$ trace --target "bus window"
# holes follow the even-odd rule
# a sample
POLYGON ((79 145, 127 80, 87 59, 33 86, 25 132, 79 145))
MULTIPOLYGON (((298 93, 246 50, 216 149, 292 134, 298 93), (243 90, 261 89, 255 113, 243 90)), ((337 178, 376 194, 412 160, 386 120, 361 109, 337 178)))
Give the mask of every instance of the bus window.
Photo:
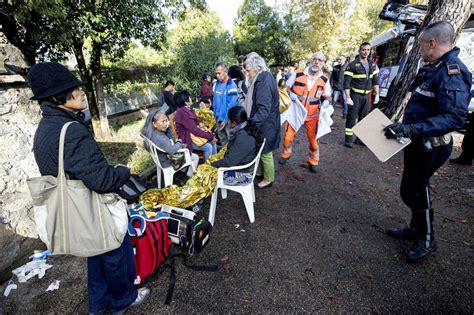
POLYGON ((408 40, 408 36, 403 38, 398 38, 391 41, 386 44, 385 49, 384 55, 381 66, 385 67, 397 65, 399 64, 401 58, 404 54, 406 46, 408 40))

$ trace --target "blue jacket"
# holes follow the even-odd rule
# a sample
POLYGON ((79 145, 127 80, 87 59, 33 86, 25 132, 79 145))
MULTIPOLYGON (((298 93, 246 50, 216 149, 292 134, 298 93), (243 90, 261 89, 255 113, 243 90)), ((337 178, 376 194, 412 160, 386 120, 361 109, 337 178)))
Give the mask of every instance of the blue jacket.
POLYGON ((237 94, 238 90, 236 85, 233 80, 229 76, 227 82, 223 83, 218 81, 214 84, 213 91, 214 94, 213 99, 213 111, 217 121, 223 121, 227 122, 227 113, 230 108, 237 105, 238 98, 237 94), (222 86, 223 90, 220 89, 222 86))
POLYGON ((249 120, 253 121, 264 135, 266 142, 262 154, 270 152, 278 148, 281 140, 280 131, 279 95, 276 81, 272 74, 268 71, 264 71, 258 75, 254 87, 253 94, 252 96, 248 95, 247 97, 252 97, 253 103, 249 120))
POLYGON ((458 58, 459 48, 455 47, 454 49, 446 53, 437 61, 423 67, 419 71, 414 81, 410 87, 412 94, 404 114, 403 123, 408 125, 412 125, 418 131, 422 137, 440 136, 463 127, 468 113, 468 106, 471 98, 470 93, 472 81, 472 75, 462 61, 458 58))
POLYGON ((114 167, 108 164, 97 143, 92 136, 88 127, 80 117, 51 103, 43 102, 41 105, 42 117, 35 134, 33 146, 34 156, 40 172, 42 176, 49 175, 56 177, 58 172, 59 137, 62 128, 65 123, 72 121, 78 121, 68 127, 65 138, 64 153, 64 169, 69 178, 82 180, 86 187, 99 193, 114 192, 124 184, 128 179, 130 175, 129 169, 125 167, 114 167))

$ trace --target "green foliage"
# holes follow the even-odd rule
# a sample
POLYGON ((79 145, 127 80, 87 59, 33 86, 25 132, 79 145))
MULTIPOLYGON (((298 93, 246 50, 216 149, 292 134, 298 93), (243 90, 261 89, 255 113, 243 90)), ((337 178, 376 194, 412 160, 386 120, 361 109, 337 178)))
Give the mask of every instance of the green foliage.
POLYGON ((149 89, 151 89, 155 91, 160 91, 161 87, 159 83, 146 83, 136 82, 124 81, 126 82, 118 83, 109 91, 114 93, 115 94, 127 96, 133 94, 146 94, 148 93, 149 89))
POLYGON ((127 49, 120 59, 113 60, 107 55, 103 56, 105 57, 102 63, 103 67, 125 68, 138 67, 152 67, 156 66, 161 67, 165 67, 169 65, 170 57, 166 50, 159 50, 154 48, 150 46, 145 46, 132 42, 128 50, 127 49))
POLYGON ((358 0, 357 2, 348 0, 338 0, 326 1, 318 0, 302 2, 293 0, 291 3, 291 9, 285 16, 286 24, 292 26, 293 30, 290 39, 289 49, 292 56, 308 58, 313 52, 322 51, 330 61, 340 55, 348 55, 357 50, 359 44, 364 41, 368 41, 376 35, 390 28, 391 24, 387 22, 379 20, 378 15, 386 1, 384 0, 358 0))
POLYGON ((234 22, 233 31, 235 39, 235 50, 238 55, 247 54, 252 51, 256 52, 266 59, 268 64, 284 64, 288 62, 289 56, 287 38, 283 28, 283 23, 278 14, 273 8, 265 4, 264 0, 245 0, 243 4, 239 7, 237 17, 234 22))
POLYGON ((233 55, 230 36, 219 19, 216 14, 205 10, 188 9, 182 19, 172 31, 170 36, 171 68, 170 78, 176 83, 178 89, 186 89, 192 92, 200 91, 200 84, 203 73, 212 73, 215 62, 225 62, 230 64, 235 63, 236 59, 233 55))
POLYGON ((5 15, 2 10, 0 16, 1 21, 8 20, 14 20, 16 26, 8 37, 17 36, 24 31, 28 43, 33 45, 35 52, 42 53, 41 57, 54 60, 62 59, 68 53, 75 54, 80 74, 88 94, 94 130, 97 137, 104 138, 110 135, 106 119, 99 119, 107 113, 104 104, 101 77, 101 61, 104 54, 112 61, 120 59, 128 49, 132 39, 140 40, 144 45, 160 48, 165 41, 167 26, 174 17, 178 17, 187 4, 204 6, 204 0, 99 0, 85 1, 63 0, 12 0, 5 4, 2 0, 0 9, 7 8, 5 15), (85 41, 90 41, 90 56, 89 61, 85 60, 84 47, 85 41))
MULTIPOLYGON (((391 22, 379 19, 378 17, 386 1, 374 0, 364 0, 363 6, 361 7, 365 8, 365 12, 369 22, 373 30, 367 34, 363 41, 370 41, 374 37, 387 30, 393 27, 393 23, 391 22)), ((409 1, 412 3, 414 1, 409 1)))
POLYGON ((282 53, 287 53, 285 63, 287 65, 293 64, 297 61, 305 59, 306 52, 301 45, 303 37, 304 22, 307 18, 307 14, 301 11, 297 5, 293 5, 293 0, 291 0, 289 5, 283 8, 282 15, 283 13, 283 29, 285 41, 284 45, 281 49, 282 53))

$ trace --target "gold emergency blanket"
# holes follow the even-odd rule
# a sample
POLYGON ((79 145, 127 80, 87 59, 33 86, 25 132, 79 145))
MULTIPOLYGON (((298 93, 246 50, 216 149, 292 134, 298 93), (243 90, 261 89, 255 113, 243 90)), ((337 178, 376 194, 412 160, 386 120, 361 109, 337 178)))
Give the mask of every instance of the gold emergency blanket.
POLYGON ((205 107, 202 108, 194 110, 198 119, 199 120, 204 123, 205 126, 210 130, 212 130, 216 123, 214 117, 213 111, 205 107))
POLYGON ((205 164, 199 165, 192 175, 188 180, 184 186, 171 185, 167 187, 159 189, 156 188, 148 190, 141 195, 139 202, 143 204, 144 208, 148 211, 161 208, 164 204, 177 207, 184 208, 190 207, 202 199, 211 195, 217 183, 217 168, 211 166, 210 164, 218 160, 223 158, 228 146, 226 144, 218 153, 209 157, 205 164))

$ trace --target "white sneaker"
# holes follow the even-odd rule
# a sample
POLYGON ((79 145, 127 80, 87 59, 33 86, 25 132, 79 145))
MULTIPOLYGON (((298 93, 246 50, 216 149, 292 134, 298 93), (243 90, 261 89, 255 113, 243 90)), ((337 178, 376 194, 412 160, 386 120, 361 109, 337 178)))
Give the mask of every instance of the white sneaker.
POLYGON ((148 297, 151 291, 149 288, 145 287, 138 289, 138 293, 137 297, 133 303, 124 309, 114 313, 112 314, 116 315, 120 315, 125 314, 128 309, 132 307, 138 306, 144 303, 145 301, 148 297))

